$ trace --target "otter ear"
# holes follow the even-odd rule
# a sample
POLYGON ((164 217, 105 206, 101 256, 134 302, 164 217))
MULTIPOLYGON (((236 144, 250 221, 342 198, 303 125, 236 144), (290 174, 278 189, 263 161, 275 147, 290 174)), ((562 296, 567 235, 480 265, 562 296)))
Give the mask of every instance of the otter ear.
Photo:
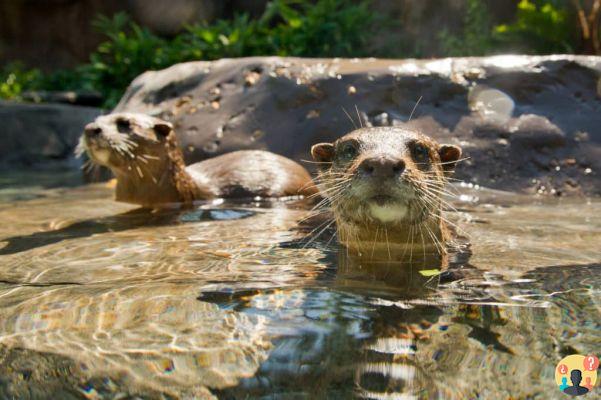
POLYGON ((166 137, 172 132, 173 128, 171 124, 166 122, 164 123, 158 123, 154 125, 154 129, 157 134, 161 137, 166 137))
POLYGON ((462 152, 461 148, 457 146, 453 145, 444 144, 439 147, 438 153, 440 158, 443 170, 447 175, 453 172, 457 163, 461 156, 462 152))
POLYGON ((318 162, 322 162, 325 163, 330 162, 333 160, 335 153, 335 149, 333 144, 329 143, 318 143, 320 144, 313 145, 311 149, 311 154, 314 160, 318 162))

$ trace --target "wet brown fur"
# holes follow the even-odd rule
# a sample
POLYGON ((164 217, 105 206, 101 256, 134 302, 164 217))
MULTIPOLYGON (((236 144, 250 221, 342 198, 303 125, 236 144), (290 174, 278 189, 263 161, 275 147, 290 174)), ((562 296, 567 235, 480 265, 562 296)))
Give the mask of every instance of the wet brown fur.
POLYGON ((446 202, 442 199, 445 184, 461 154, 461 150, 456 146, 439 144, 431 138, 419 132, 403 127, 387 127, 383 128, 364 128, 356 130, 340 138, 335 143, 323 143, 313 146, 311 154, 320 167, 317 183, 325 202, 333 212, 340 242, 353 252, 369 259, 396 260, 420 257, 430 254, 445 255, 446 247, 451 238, 451 231, 441 212, 446 202), (377 167, 374 172, 367 172, 372 164, 377 167), (381 175, 375 174, 381 167, 381 175))
POLYGON ((309 174, 302 166, 284 157, 265 151, 253 150, 232 152, 201 162, 186 166, 172 126, 165 121, 142 114, 119 113, 100 117, 87 126, 80 142, 79 152, 86 151, 93 162, 110 168, 117 178, 116 200, 137 204, 147 207, 155 207, 168 203, 180 203, 189 204, 195 201, 215 198, 272 197, 311 195, 317 192, 309 174))

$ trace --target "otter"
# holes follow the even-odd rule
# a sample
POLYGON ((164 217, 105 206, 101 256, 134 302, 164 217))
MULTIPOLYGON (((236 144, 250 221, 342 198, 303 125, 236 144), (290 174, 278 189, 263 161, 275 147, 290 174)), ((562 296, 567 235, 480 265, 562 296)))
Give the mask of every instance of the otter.
POLYGON ((439 260, 446 255, 447 245, 451 238, 451 229, 442 214, 444 187, 461 156, 461 147, 448 144, 440 144, 431 138, 408 127, 396 126, 392 127, 362 128, 351 132, 332 143, 320 143, 312 146, 311 153, 318 166, 317 186, 330 207, 333 214, 340 243, 353 253, 364 259, 395 261, 424 255, 424 259, 433 257, 439 260))
POLYGON ((310 175, 305 168, 291 160, 267 151, 255 150, 243 150, 229 153, 186 166, 172 124, 161 119, 138 113, 115 113, 99 117, 86 126, 77 149, 78 154, 86 152, 92 162, 109 168, 117 179, 116 200, 152 208, 171 203, 189 204, 195 201, 219 198, 269 198, 295 196, 311 196, 317 192, 310 175))

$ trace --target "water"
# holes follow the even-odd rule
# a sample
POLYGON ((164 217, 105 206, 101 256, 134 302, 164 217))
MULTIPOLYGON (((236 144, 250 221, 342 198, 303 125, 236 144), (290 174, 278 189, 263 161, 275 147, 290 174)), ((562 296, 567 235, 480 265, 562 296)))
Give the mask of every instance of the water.
POLYGON ((467 187, 458 187, 461 197, 455 201, 458 211, 449 214, 471 238, 472 257, 453 280, 422 276, 419 271, 378 273, 349 267, 344 251, 338 248, 328 231, 306 246, 308 226, 300 228, 298 222, 308 214, 303 203, 241 204, 205 204, 193 210, 173 210, 151 214, 111 200, 112 189, 103 184, 64 188, 57 177, 36 176, 0 177, 0 381, 0 398, 276 398, 280 399, 355 398, 384 399, 562 399, 554 383, 554 365, 566 354, 600 353, 601 201, 595 199, 545 200, 467 187))

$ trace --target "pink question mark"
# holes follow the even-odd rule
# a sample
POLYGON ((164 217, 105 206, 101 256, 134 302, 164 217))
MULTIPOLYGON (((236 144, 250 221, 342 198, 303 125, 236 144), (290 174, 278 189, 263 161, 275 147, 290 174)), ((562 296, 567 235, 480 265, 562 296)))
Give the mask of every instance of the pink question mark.
POLYGON ((585 370, 589 371, 593 371, 597 369, 599 365, 599 360, 596 356, 592 355, 589 355, 584 358, 583 366, 585 370))

